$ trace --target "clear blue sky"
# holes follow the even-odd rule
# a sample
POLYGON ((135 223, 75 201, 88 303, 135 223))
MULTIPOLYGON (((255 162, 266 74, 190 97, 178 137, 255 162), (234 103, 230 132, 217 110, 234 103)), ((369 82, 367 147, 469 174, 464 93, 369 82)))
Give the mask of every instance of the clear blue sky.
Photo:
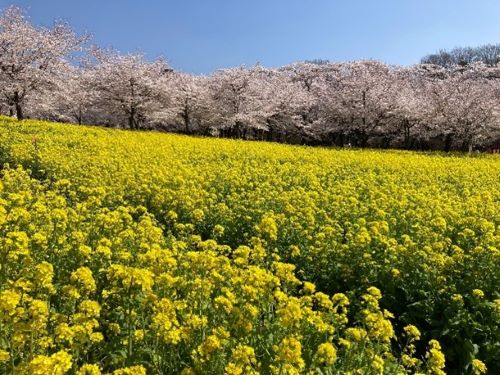
POLYGON ((338 61, 372 58, 395 64, 416 64, 422 56, 442 48, 500 42, 500 0, 279 0, 163 0, 79 0, 0 0, 0 9, 13 4, 26 8, 33 22, 40 25, 50 25, 55 18, 67 21, 79 32, 88 31, 94 35, 94 42, 102 46, 113 47, 123 52, 142 50, 151 59, 163 54, 174 68, 192 73, 209 73, 219 68, 260 63, 265 66, 276 67, 300 60, 320 58, 338 61))

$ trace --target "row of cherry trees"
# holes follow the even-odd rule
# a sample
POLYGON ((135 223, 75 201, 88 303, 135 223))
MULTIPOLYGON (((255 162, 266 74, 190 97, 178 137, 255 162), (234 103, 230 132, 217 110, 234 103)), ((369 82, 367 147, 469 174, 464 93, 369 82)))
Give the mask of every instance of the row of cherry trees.
POLYGON ((150 62, 141 54, 120 54, 116 52, 87 46, 89 37, 76 35, 68 25, 59 23, 52 28, 35 27, 19 8, 7 8, 0 18, 0 111, 21 118, 27 117, 137 129, 160 129, 195 134, 299 143, 365 147, 398 147, 412 149, 470 150, 497 147, 500 136, 500 65, 490 66, 480 63, 445 66, 422 64, 409 67, 391 66, 372 60, 343 63, 313 62, 296 63, 277 69, 270 69, 259 66, 222 69, 209 76, 197 76, 174 71, 163 58, 150 62))

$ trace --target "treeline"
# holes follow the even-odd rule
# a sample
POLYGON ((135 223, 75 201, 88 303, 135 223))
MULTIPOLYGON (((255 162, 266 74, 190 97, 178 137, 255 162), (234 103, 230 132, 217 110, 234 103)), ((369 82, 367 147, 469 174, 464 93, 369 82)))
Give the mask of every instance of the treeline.
POLYGON ((461 150, 465 151, 498 149, 500 136, 500 65, 492 57, 491 49, 479 49, 489 60, 473 57, 466 58, 455 50, 428 56, 421 63, 411 67, 393 66, 372 60, 338 63, 321 60, 296 63, 276 69, 268 69, 259 65, 220 70, 209 76, 192 75, 174 71, 163 58, 149 63, 142 54, 123 54, 89 45, 89 36, 76 36, 69 25, 58 23, 51 28, 35 27, 19 8, 12 7, 3 11, 0 20, 0 112, 22 118, 27 117, 135 129, 153 129, 205 135, 306 144, 416 149, 461 150))
POLYGON ((458 65, 464 66, 475 63, 483 63, 489 66, 496 66, 500 61, 500 44, 488 44, 476 47, 458 47, 451 50, 441 50, 436 53, 425 56, 421 61, 422 64, 433 64, 449 68, 458 65))

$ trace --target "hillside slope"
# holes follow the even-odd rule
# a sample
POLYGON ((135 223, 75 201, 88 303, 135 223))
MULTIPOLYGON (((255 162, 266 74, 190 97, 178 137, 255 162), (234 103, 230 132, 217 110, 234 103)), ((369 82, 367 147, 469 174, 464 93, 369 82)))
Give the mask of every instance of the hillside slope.
POLYGON ((482 359, 494 374, 499 356, 500 282, 500 157, 491 155, 473 157, 372 150, 339 150, 117 130, 29 121, 19 122, 4 118, 0 120, 0 243, 2 262, 0 277, 0 336, 0 370, 32 371, 49 366, 76 369, 92 364, 106 372, 128 367, 137 373, 170 373, 185 371, 220 373, 300 371, 307 369, 329 373, 369 369, 373 373, 414 372, 418 366, 438 374, 443 365, 438 342, 427 342, 436 338, 446 356, 447 372, 481 371, 482 359))

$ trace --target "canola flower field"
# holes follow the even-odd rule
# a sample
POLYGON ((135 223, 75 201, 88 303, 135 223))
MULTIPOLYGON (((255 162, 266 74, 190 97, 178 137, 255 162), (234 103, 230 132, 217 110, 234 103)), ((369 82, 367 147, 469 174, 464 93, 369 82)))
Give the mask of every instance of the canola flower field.
POLYGON ((500 353, 500 190, 500 157, 491 155, 467 156, 364 150, 338 150, 106 129, 0 118, 0 374, 87 374, 389 374, 498 373, 500 353))

